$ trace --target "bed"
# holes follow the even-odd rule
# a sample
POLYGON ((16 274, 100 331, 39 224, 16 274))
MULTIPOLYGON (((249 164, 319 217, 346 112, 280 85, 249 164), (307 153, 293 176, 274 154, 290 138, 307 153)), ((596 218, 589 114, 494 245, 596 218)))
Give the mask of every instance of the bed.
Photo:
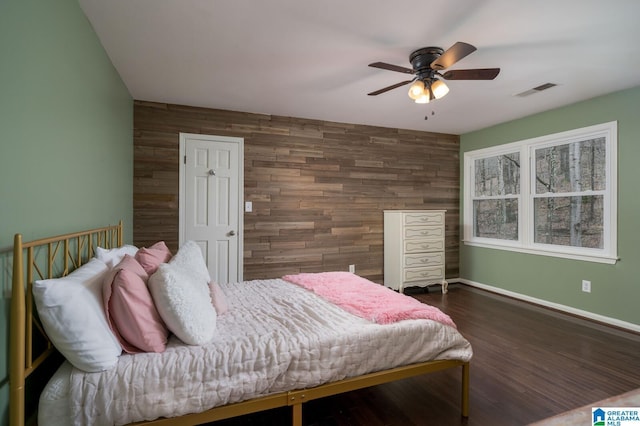
MULTIPOLYGON (((451 326, 424 319, 408 319, 382 324, 358 316, 299 285, 283 279, 271 279, 219 285, 228 303, 228 312, 217 316, 214 336, 204 344, 186 345, 173 333, 162 353, 122 353, 113 368, 88 373, 72 365, 73 353, 53 375, 40 398, 40 415, 52 424, 200 424, 283 406, 292 406, 292 425, 302 426, 302 405, 311 400, 445 369, 459 368, 461 372, 461 415, 467 418, 469 406, 469 363, 472 353, 469 343, 451 326)), ((122 248, 122 224, 26 242, 17 234, 14 241, 13 276, 10 329, 10 426, 25 425, 25 381, 56 350, 50 342, 34 307, 33 286, 68 274, 95 262, 96 250, 122 248), (45 350, 34 354, 34 340, 47 338, 45 350)))

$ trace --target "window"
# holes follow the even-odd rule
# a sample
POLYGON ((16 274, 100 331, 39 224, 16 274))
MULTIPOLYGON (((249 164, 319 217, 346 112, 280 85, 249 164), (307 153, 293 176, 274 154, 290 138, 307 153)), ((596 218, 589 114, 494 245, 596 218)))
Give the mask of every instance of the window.
POLYGON ((474 225, 474 237, 493 238, 507 240, 518 240, 518 212, 520 188, 519 152, 511 152, 478 159, 474 161, 474 185, 475 191, 473 201, 474 225))
POLYGON ((617 259, 616 232, 617 122, 611 122, 599 125, 465 153, 464 158, 465 181, 464 186, 464 240, 465 244, 614 264, 617 259))

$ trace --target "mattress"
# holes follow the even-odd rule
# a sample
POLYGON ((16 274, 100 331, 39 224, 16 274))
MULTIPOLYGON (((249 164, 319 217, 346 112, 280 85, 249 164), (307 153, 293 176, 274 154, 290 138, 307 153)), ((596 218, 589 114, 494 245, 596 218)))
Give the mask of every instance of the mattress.
POLYGON ((172 336, 165 353, 123 354, 115 368, 100 373, 85 373, 65 363, 52 379, 41 396, 39 416, 46 424, 107 425, 118 425, 164 417, 172 417, 203 411, 214 407, 289 390, 305 388, 403 365, 436 359, 470 360, 472 352, 469 342, 453 327, 429 320, 406 320, 384 325, 379 325, 353 315, 302 288, 278 279, 221 284, 230 305, 229 311, 217 318, 217 332, 214 340, 204 346, 187 346, 172 336))

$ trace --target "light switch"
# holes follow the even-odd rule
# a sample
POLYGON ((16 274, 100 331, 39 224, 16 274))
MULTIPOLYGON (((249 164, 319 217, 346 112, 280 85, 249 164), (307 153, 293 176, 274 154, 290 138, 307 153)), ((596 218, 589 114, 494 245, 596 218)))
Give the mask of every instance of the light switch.
POLYGON ((246 201, 245 204, 245 212, 252 212, 252 202, 250 201, 246 201))

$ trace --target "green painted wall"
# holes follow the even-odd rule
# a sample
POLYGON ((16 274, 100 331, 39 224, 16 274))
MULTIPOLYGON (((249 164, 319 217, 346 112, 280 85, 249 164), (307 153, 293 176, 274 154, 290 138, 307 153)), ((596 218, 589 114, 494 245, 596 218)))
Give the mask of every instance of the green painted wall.
MULTIPOLYGON (((0 135, 0 252, 6 252, 12 244, 14 232, 21 232, 29 239, 84 229, 125 220, 125 237, 130 239, 133 213, 132 203, 133 169, 133 101, 76 0, 1 0, 0 5, 0 135)), ((0 424, 8 425, 8 334, 9 300, 6 293, 11 265, 6 255, 0 254, 0 395, 0 424)))
POLYGON ((461 245, 460 260, 460 277, 472 281, 630 323, 640 326, 640 311, 638 303, 640 299, 640 229, 637 222, 640 217, 640 197, 638 190, 640 179, 640 121, 637 116, 640 106, 640 88, 633 88, 470 133, 461 136, 461 163, 464 152, 611 121, 618 121, 618 254, 620 261, 614 265, 568 260, 537 255, 532 255, 461 245), (592 282, 592 293, 581 292, 581 282, 584 278, 592 282))

